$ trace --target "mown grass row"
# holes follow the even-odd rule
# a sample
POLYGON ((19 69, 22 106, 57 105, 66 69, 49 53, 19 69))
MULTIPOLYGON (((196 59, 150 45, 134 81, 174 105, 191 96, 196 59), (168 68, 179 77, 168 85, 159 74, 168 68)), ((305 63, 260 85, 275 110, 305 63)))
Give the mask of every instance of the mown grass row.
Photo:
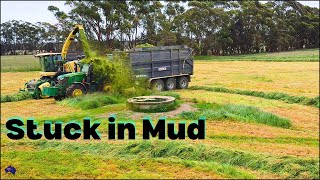
MULTIPOLYGON (((276 127, 284 128, 288 128, 292 127, 292 123, 289 119, 283 118, 267 112, 261 111, 260 109, 253 107, 237 105, 222 105, 205 103, 201 103, 197 105, 199 111, 193 112, 186 112, 184 111, 178 115, 179 116, 170 120, 184 119, 190 121, 199 119, 199 117, 206 117, 207 120, 214 121, 236 121, 250 123, 256 123, 263 124, 276 127)), ((35 120, 40 126, 40 131, 42 125, 45 121, 56 122, 68 122, 71 120, 80 124, 84 123, 83 122, 83 118, 88 117, 92 118, 93 121, 101 122, 101 127, 107 126, 105 119, 109 117, 102 115, 108 112, 112 112, 117 115, 117 118, 122 119, 127 121, 128 119, 121 115, 117 114, 117 112, 120 112, 126 109, 126 104, 122 103, 117 104, 109 105, 98 108, 93 109, 89 109, 85 111, 80 112, 52 118, 53 117, 45 117, 35 120)), ((310 143, 314 145, 314 140, 305 140, 305 143, 310 143)), ((7 132, 6 128, 1 126, 1 130, 5 133, 7 132)), ((289 141, 294 142, 295 140, 289 141)))
POLYGON ((184 112, 180 113, 180 118, 191 119, 198 119, 198 117, 203 116, 207 118, 205 119, 212 120, 233 120, 242 122, 255 123, 265 124, 271 126, 279 127, 284 128, 290 128, 292 125, 291 120, 277 116, 271 113, 265 112, 255 107, 246 106, 240 105, 235 105, 229 104, 223 105, 207 103, 201 103, 197 105, 199 110, 195 112, 184 112))
POLYGON ((83 110, 93 109, 101 107, 108 105, 121 103, 125 102, 125 99, 122 97, 118 95, 114 95, 101 93, 93 93, 95 94, 90 94, 79 97, 73 98, 69 98, 62 100, 64 101, 59 102, 59 104, 72 107, 79 108, 83 110))
MULTIPOLYGON (((287 128, 293 127, 290 120, 273 114, 268 112, 265 112, 255 107, 239 105, 227 104, 198 103, 197 105, 198 111, 192 112, 183 112, 179 114, 179 118, 183 118, 189 120, 196 120, 203 115, 208 120, 231 120, 250 123, 258 123, 276 127, 287 128)), ((97 93, 75 98, 66 99, 60 102, 58 102, 64 106, 68 106, 82 109, 83 110, 87 110, 82 113, 70 114, 66 116, 57 117, 53 119, 48 117, 51 121, 67 121, 71 119, 81 119, 89 115, 93 118, 99 117, 96 116, 107 111, 118 112, 127 109, 126 103, 126 99, 120 96, 114 96, 100 93, 97 93)), ((166 93, 159 93, 162 95, 169 95, 173 96, 177 99, 177 103, 175 103, 173 109, 169 109, 166 107, 165 111, 172 110, 178 107, 181 102, 179 94, 164 92, 166 93)), ((162 109, 157 109, 153 111, 158 112, 162 111, 162 109)), ((148 113, 153 113, 152 110, 148 110, 148 113)))
MULTIPOLYGON (((92 143, 87 144, 60 142, 37 141, 21 142, 17 144, 14 142, 7 142, 3 148, 12 147, 19 145, 25 147, 32 147, 31 149, 40 153, 45 149, 51 152, 55 150, 77 153, 84 155, 99 156, 106 157, 131 159, 136 158, 149 158, 156 159, 161 158, 178 159, 184 161, 186 166, 192 166, 194 165, 193 161, 199 162, 218 163, 222 165, 226 165, 239 168, 245 168, 257 171, 261 171, 276 174, 283 178, 319 178, 319 161, 315 158, 302 158, 287 156, 272 156, 264 154, 251 153, 249 152, 225 149, 207 145, 195 145, 179 142, 157 141, 137 141, 125 144, 92 143)), ((14 151, 6 151, 6 153, 2 154, 2 158, 19 159, 20 154, 15 154, 14 151)), ((29 157, 28 161, 32 161, 38 157, 37 154, 29 157)), ((37 163, 42 163, 38 158, 37 163)))
POLYGON ((236 94, 251 96, 264 98, 267 99, 278 100, 283 101, 289 103, 293 103, 311 106, 318 107, 319 109, 320 105, 319 103, 320 97, 320 96, 314 97, 315 98, 310 98, 302 96, 294 96, 279 92, 264 92, 260 91, 244 90, 234 89, 230 89, 223 87, 216 87, 198 86, 192 86, 188 89, 195 90, 203 90, 207 91, 218 92, 236 94))
POLYGON ((45 150, 22 152, 24 151, 11 151, 5 154, 5 156, 2 160, 3 164, 15 164, 15 166, 19 171, 15 175, 5 174, 4 179, 9 178, 38 178, 53 178, 51 177, 62 179, 66 177, 73 179, 77 179, 81 178, 86 179, 90 178, 97 179, 113 178, 122 179, 132 179, 133 177, 137 179, 152 179, 167 178, 171 179, 176 178, 190 178, 190 173, 187 173, 182 175, 176 174, 177 170, 182 171, 187 169, 191 173, 197 172, 202 178, 201 174, 206 173, 213 172, 213 174, 217 174, 221 177, 230 178, 235 178, 252 179, 257 177, 247 172, 246 171, 232 166, 213 162, 204 162, 185 160, 174 158, 136 158, 111 157, 105 154, 97 155, 85 154, 77 151, 65 153, 57 149, 50 148, 45 150), (66 166, 66 164, 74 164, 76 159, 77 161, 76 166, 66 166), (168 169, 167 171, 163 171, 163 169, 168 169), (169 169, 166 167, 172 167, 169 169))
POLYGON ((1 95, 1 103, 10 102, 14 102, 24 100, 32 99, 32 95, 30 93, 26 92, 20 92, 18 93, 6 95, 1 95))
MULTIPOLYGON (((73 98, 68 98, 58 103, 65 106, 68 106, 83 109, 81 110, 86 110, 99 108, 104 106, 113 104, 126 103, 128 98, 120 94, 110 93, 105 93, 97 92, 99 93, 88 94, 84 96, 73 98)), ((147 113, 164 112, 170 111, 175 109, 180 106, 180 95, 176 93, 168 92, 157 92, 159 93, 155 93, 155 95, 159 95, 170 96, 177 98, 176 99, 175 103, 169 106, 162 106, 158 107, 155 109, 149 109, 145 110, 141 109, 136 109, 135 111, 147 113)))
POLYGON ((292 144, 306 146, 310 146, 319 147, 319 139, 317 138, 289 137, 281 137, 267 138, 263 137, 245 136, 225 135, 212 135, 206 138, 208 138, 214 140, 231 141, 236 142, 240 142, 238 143, 245 142, 256 142, 269 143, 288 144, 292 144))

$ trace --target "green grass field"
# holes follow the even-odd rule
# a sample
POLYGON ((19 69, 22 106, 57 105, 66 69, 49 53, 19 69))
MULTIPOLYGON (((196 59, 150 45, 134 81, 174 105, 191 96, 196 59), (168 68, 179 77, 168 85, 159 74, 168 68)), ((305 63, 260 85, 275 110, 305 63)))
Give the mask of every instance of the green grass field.
MULTIPOLYGON (((73 99, 67 99, 57 102, 52 99, 33 100, 16 94, 18 88, 23 86, 24 82, 39 76, 37 71, 27 72, 7 72, 11 71, 28 71, 20 63, 23 56, 16 59, 6 60, 6 67, 13 67, 16 62, 20 68, 15 70, 8 69, 1 72, 1 129, 1 178, 6 179, 29 178, 95 178, 99 179, 114 178, 142 178, 146 179, 157 178, 186 178, 190 179, 201 178, 240 178, 247 179, 251 178, 274 179, 294 178, 305 179, 319 179, 319 97, 319 62, 280 62, 286 57, 301 57, 295 61, 304 61, 303 57, 307 58, 320 50, 304 50, 291 52, 263 54, 247 55, 255 62, 236 55, 234 59, 249 61, 232 62, 225 60, 220 60, 226 62, 204 61, 195 61, 195 70, 189 89, 159 93, 176 97, 180 100, 175 110, 169 112, 155 113, 134 112, 128 109, 125 96, 99 93, 73 99), (23 140, 12 140, 7 137, 8 130, 5 125, 8 119, 15 116, 21 117, 25 120, 32 116, 38 124, 41 133, 45 121, 58 122, 65 124, 72 121, 83 125, 83 117, 91 117, 92 121, 101 123, 98 130, 101 135, 101 140, 83 140, 81 135, 80 140, 69 140, 65 138, 61 140, 29 140, 26 135, 23 140), (206 138, 202 140, 159 140, 155 137, 148 140, 142 140, 142 117, 150 117, 155 125, 162 116, 167 116, 167 122, 184 122, 188 124, 202 116, 206 116, 206 138), (136 128, 136 140, 108 140, 108 120, 109 115, 115 115, 118 121, 126 121, 134 123, 136 128), (7 174, 3 170, 9 165, 13 165, 17 170, 16 175, 7 174), (274 57, 270 62, 260 62, 265 56, 274 57)), ((30 57, 27 64, 38 63, 30 57)))
POLYGON ((38 58, 37 58, 32 55, 12 55, 14 56, 9 55, 7 56, 1 56, 1 72, 17 72, 36 71, 40 71, 41 69, 38 58))
POLYGON ((308 49, 304 50, 299 50, 283 52, 265 53, 260 53, 244 55, 219 56, 196 56, 195 59, 198 60, 220 61, 263 61, 284 62, 315 62, 319 61, 319 49, 308 49))

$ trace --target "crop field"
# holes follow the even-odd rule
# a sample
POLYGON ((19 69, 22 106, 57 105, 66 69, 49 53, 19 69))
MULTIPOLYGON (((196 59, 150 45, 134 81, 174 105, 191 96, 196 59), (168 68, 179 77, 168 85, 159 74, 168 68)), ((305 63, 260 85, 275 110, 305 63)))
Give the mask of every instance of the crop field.
POLYGON ((37 71, 41 70, 38 58, 37 58, 32 55, 9 55, 7 56, 1 56, 1 72, 10 72, 14 71, 18 72, 37 71))
POLYGON ((283 52, 265 53, 260 53, 244 55, 240 55, 220 56, 197 56, 196 59, 200 60, 221 61, 265 61, 286 62, 302 62, 300 61, 307 62, 318 62, 319 60, 319 49, 308 49, 304 50, 299 50, 283 52))
POLYGON ((270 92, 281 92, 293 95, 312 97, 319 95, 319 87, 314 85, 318 83, 319 69, 319 62, 251 62, 246 61, 236 62, 216 62, 212 63, 212 66, 208 66, 208 62, 204 61, 198 63, 195 73, 198 76, 194 76, 192 85, 215 87, 224 87, 232 89, 237 89, 270 92))
MULTIPOLYGON (((158 178, 306 178, 319 179, 319 50, 311 50, 264 54, 251 55, 248 59, 236 55, 232 61, 214 60, 195 60, 195 70, 189 89, 164 92, 159 94, 174 95, 180 102, 180 106, 176 110, 165 113, 149 113, 133 112, 127 108, 125 98, 108 94, 93 94, 77 99, 68 99, 57 102, 53 99, 29 100, 1 103, 1 178, 8 178, 158 178), (17 141, 8 138, 5 124, 9 118, 16 116, 24 119, 33 118, 38 122, 40 130, 46 120, 59 121, 66 123, 72 120, 81 123, 84 117, 91 117, 93 121, 100 121, 99 131, 102 135, 101 140, 69 140, 65 138, 61 140, 31 140, 27 138, 17 141), (202 140, 159 140, 155 138, 148 140, 142 140, 142 117, 150 116, 155 124, 161 116, 167 116, 169 121, 179 122, 184 119, 188 124, 200 116, 206 116, 206 138, 202 140), (129 120, 135 122, 137 136, 136 140, 107 140, 109 115, 115 115, 120 120, 129 120), (13 165, 17 170, 17 175, 6 174, 3 169, 9 165, 13 165), (314 62, 300 62, 300 60, 310 58, 314 55, 318 60, 314 62), (279 62, 292 57, 296 57, 295 62, 279 62), (268 57, 273 57, 271 61, 263 61, 268 57), (234 61, 238 57, 240 61, 234 61)), ((19 70, 7 68, 21 61, 20 57, 10 60, 1 58, 1 65, 5 63, 1 73, 1 95, 15 94, 29 79, 38 79, 38 71, 19 70)), ((34 62, 28 60, 27 65, 34 62)), ((24 66, 18 65, 18 69, 24 66)))

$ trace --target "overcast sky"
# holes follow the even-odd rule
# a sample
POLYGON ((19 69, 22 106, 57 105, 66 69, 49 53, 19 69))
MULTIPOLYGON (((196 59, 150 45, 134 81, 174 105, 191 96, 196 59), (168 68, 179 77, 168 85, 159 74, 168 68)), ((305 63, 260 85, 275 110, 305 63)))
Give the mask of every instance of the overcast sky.
MULTIPOLYGON (((65 1, 5 1, 1 0, 1 22, 5 22, 11 20, 20 20, 27 21, 32 23, 41 22, 57 23, 57 21, 53 14, 49 11, 47 10, 48 6, 52 5, 57 7, 61 10, 68 12, 70 9, 70 7, 65 5, 64 4, 65 1)), ((313 7, 318 7, 319 9, 319 1, 297 1, 302 4, 307 5, 313 7)))

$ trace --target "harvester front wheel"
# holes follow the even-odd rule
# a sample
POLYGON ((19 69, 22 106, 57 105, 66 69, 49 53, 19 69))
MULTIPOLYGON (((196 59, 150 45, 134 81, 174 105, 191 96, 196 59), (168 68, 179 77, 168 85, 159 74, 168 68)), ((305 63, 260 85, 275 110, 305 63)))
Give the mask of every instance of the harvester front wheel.
POLYGON ((64 98, 60 96, 60 95, 58 96, 54 96, 54 98, 56 101, 60 101, 64 98))
POLYGON ((86 90, 83 85, 79 84, 73 84, 69 86, 66 91, 66 97, 78 97, 83 95, 86 94, 86 90))

